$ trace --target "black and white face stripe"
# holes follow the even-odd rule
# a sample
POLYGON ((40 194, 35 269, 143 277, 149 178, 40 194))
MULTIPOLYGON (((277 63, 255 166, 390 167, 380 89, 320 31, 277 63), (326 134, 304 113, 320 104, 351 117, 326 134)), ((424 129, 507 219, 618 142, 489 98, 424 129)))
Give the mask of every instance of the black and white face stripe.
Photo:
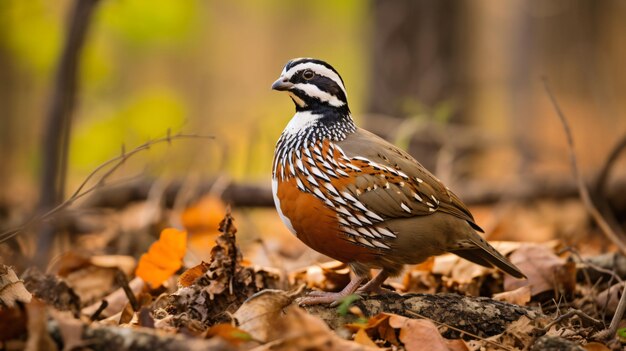
POLYGON ((279 78, 272 87, 274 89, 287 91, 296 104, 297 110, 314 110, 318 107, 325 107, 342 108, 347 109, 347 96, 343 80, 334 68, 324 61, 308 58, 300 58, 289 61, 283 70, 279 78))

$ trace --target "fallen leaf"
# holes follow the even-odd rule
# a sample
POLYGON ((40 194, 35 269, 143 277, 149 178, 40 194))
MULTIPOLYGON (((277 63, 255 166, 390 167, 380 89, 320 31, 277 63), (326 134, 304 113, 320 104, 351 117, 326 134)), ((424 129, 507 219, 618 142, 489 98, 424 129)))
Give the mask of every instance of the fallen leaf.
POLYGON ((186 208, 181 215, 182 225, 189 231, 193 233, 205 231, 215 231, 226 212, 226 207, 220 198, 212 194, 208 194, 203 197, 193 205, 186 208))
POLYGON ((160 286, 173 274, 182 266, 182 260, 186 252, 187 232, 178 230, 173 228, 166 228, 161 233, 159 240, 152 244, 150 248, 146 254, 142 255, 135 273, 139 277, 149 284, 151 288, 156 288, 160 286))
POLYGON ((137 263, 135 258, 131 256, 123 255, 99 255, 97 256, 93 256, 89 258, 90 263, 96 266, 106 268, 117 268, 124 272, 127 276, 132 274, 133 270, 137 263))
POLYGON ((440 334, 436 326, 430 321, 422 319, 411 319, 397 315, 391 315, 389 319, 389 325, 394 328, 400 329, 399 339, 404 345, 407 351, 429 350, 432 351, 449 351, 446 341, 440 334))
POLYGON ((583 344, 583 348, 587 351, 610 351, 610 350, 606 345, 596 342, 591 342, 584 345, 583 344))
POLYGON ((393 315, 386 313, 379 313, 379 314, 369 318, 365 324, 347 324, 346 326, 349 330, 356 331, 362 330, 366 331, 368 335, 376 339, 380 339, 390 343, 396 346, 401 346, 399 340, 397 339, 395 329, 389 325, 389 318, 393 315))
POLYGON ((378 347, 363 345, 356 342, 343 339, 330 329, 323 320, 306 312, 306 311, 295 305, 292 305, 280 311, 277 318, 272 320, 270 325, 266 326, 269 327, 267 343, 253 349, 254 351, 285 350, 316 350, 339 351, 381 351, 378 347))
POLYGON ((58 328, 59 331, 63 340, 63 350, 66 351, 81 349, 89 343, 89 341, 84 341, 82 337, 84 326, 83 322, 73 317, 73 315, 67 312, 53 310, 51 313, 52 318, 57 322, 58 328))
POLYGON ((554 253, 552 249, 540 244, 523 244, 510 255, 511 262, 527 275, 527 280, 516 279, 507 275, 504 281, 504 291, 514 290, 522 287, 528 285, 530 289, 531 297, 544 292, 553 290, 557 287, 556 282, 556 276, 557 270, 565 264, 565 261, 554 253))
POLYGON ((181 287, 187 287, 192 285, 196 280, 207 272, 209 268, 209 264, 203 261, 199 264, 193 267, 188 269, 182 274, 180 276, 178 280, 178 285, 181 287))
POLYGON ((0 308, 0 342, 5 342, 10 340, 19 338, 26 334, 27 318, 26 311, 22 305, 9 308, 6 307, 0 308))
POLYGON ((213 326, 208 329, 205 334, 205 338, 220 337, 227 341, 235 346, 239 346, 245 342, 252 341, 251 335, 244 331, 230 324, 226 323, 222 323, 213 326))
POLYGON ((47 322, 48 316, 45 303, 38 299, 32 299, 31 302, 26 305, 27 315, 28 316, 27 321, 28 337, 24 351, 31 351, 48 350, 52 351, 58 349, 55 343, 49 335, 47 327, 47 322))
POLYGON ((184 209, 180 217, 183 226, 189 233, 189 249, 193 252, 194 256, 205 260, 210 257, 210 250, 216 237, 220 235, 218 228, 220 222, 226 213, 226 207, 222 200, 217 196, 213 194, 209 194, 202 197, 199 201, 184 209))
POLYGON ((304 287, 302 284, 298 289, 287 292, 280 290, 264 290, 255 294, 245 301, 242 305, 233 315, 241 329, 251 334, 254 339, 262 341, 269 341, 274 332, 274 327, 273 323, 281 317, 283 309, 294 301, 296 297, 300 295, 304 287))
MULTIPOLYGON (((100 313, 101 317, 106 318, 114 315, 122 310, 128 301, 125 293, 121 287, 102 299, 107 302, 107 307, 100 313)), ((129 286, 134 294, 137 294, 143 290, 146 283, 141 278, 137 277, 129 281, 129 286)), ((99 308, 103 302, 99 301, 81 310, 81 314, 88 316, 93 315, 99 308)))
POLYGON ((507 291, 493 295, 493 299, 500 301, 503 301, 518 305, 525 306, 531 299, 530 286, 527 285, 511 291, 507 291))
POLYGON ((596 303, 600 310, 606 310, 610 315, 614 314, 616 310, 622 293, 624 289, 625 283, 623 282, 621 283, 617 283, 599 293, 596 298, 596 303))
POLYGON ((354 341, 362 345, 374 347, 377 347, 376 343, 374 343, 365 330, 365 329, 360 328, 356 333, 354 337, 354 341))
POLYGON ((312 265, 300 270, 298 270, 291 274, 290 281, 293 281, 295 284, 304 283, 310 288, 316 288, 325 291, 338 291, 349 283, 350 279, 350 271, 347 264, 337 261, 331 261, 318 264, 312 265))
POLYGON ((3 264, 0 268, 0 306, 4 305, 10 308, 15 307, 17 302, 27 303, 31 301, 32 295, 25 287, 23 281, 18 278, 13 269, 3 264))

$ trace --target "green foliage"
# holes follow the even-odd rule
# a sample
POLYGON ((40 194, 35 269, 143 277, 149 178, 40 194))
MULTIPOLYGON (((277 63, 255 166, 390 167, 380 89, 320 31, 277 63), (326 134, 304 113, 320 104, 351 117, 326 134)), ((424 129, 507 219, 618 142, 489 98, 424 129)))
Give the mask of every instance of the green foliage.
POLYGON ((343 298, 337 308, 337 314, 342 315, 340 316, 345 316, 348 314, 350 306, 356 301, 362 298, 361 297, 361 296, 357 294, 352 294, 343 298))
POLYGON ((163 89, 152 89, 142 92, 130 98, 126 106, 110 114, 102 113, 86 120, 80 120, 73 134, 70 159, 72 165, 80 170, 87 171, 99 164, 119 154, 122 144, 131 146, 140 144, 152 138, 164 135, 168 129, 175 131, 179 129, 183 124, 187 114, 184 102, 174 91, 163 89))
POLYGON ((102 21, 118 35, 120 39, 127 41, 133 48, 141 48, 165 45, 174 45, 184 41, 188 37, 196 23, 196 14, 199 10, 196 1, 148 0, 109 0, 104 3, 100 13, 102 21))
POLYGON ((0 13, 0 25, 3 31, 2 44, 14 55, 19 66, 33 72, 36 77, 46 77, 51 71, 57 61, 62 41, 62 36, 60 18, 50 9, 53 5, 42 0, 3 0, 2 9, 0 13))

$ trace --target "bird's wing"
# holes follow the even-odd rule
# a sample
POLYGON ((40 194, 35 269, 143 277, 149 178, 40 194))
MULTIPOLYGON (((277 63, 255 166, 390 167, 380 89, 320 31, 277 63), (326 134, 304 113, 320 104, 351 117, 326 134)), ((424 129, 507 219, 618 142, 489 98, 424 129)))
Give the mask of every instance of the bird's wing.
POLYGON ((447 188, 433 175, 407 153, 374 134, 359 128, 356 132, 351 134, 343 141, 336 143, 340 150, 350 162, 354 166, 360 169, 356 174, 356 182, 346 188, 370 210, 388 219, 427 215, 440 211, 465 220, 475 229, 482 232, 481 228, 475 223, 473 217, 467 208, 455 194, 447 188))

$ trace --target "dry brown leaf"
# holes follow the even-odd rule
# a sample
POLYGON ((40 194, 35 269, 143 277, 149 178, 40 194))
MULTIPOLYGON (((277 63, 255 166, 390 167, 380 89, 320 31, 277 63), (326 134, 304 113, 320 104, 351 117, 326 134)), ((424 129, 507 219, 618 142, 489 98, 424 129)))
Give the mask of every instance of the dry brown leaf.
POLYGON ((96 266, 106 268, 116 268, 121 270, 125 275, 130 276, 137 264, 136 259, 131 256, 123 255, 97 255, 89 258, 90 263, 96 266))
POLYGON ((626 283, 623 282, 615 284, 599 293, 596 298, 596 303, 601 311, 605 309, 611 315, 615 313, 618 304, 623 290, 626 283))
POLYGON ((377 347, 376 343, 371 339, 365 330, 366 329, 359 329, 356 333, 353 340, 359 344, 372 347, 377 347))
POLYGON ((283 310, 280 314, 280 318, 273 320, 271 325, 271 329, 268 334, 269 339, 267 343, 258 347, 253 349, 254 351, 299 350, 354 351, 380 351, 378 347, 362 345, 353 341, 344 340, 329 328, 323 320, 308 313, 295 305, 291 305, 283 310))
POLYGON ((179 287, 188 287, 192 285, 196 280, 207 272, 209 268, 209 264, 203 261, 201 263, 191 268, 187 269, 184 273, 179 276, 178 283, 179 287))
POLYGON ((525 316, 523 316, 509 325, 503 333, 488 338, 468 341, 469 348, 473 350, 498 351, 506 349, 503 345, 531 345, 534 341, 536 337, 532 334, 537 326, 542 326, 544 321, 536 320, 532 320, 525 316))
POLYGON ((389 325, 389 318, 393 315, 386 313, 379 313, 379 314, 369 318, 366 324, 347 324, 346 328, 353 331, 358 331, 362 329, 375 339, 381 339, 386 341, 396 346, 401 346, 399 340, 397 339, 395 329, 389 325))
MULTIPOLYGON (((107 301, 108 305, 100 315, 105 318, 112 316, 120 312, 128 301, 125 293, 121 287, 102 299, 107 301)), ((136 277, 129 282, 129 286, 135 295, 143 290, 145 286, 145 282, 140 278, 136 277)), ((90 316, 97 311, 101 304, 101 300, 91 305, 82 309, 81 314, 88 316, 90 316)))
POLYGON ((330 261, 323 263, 313 265, 297 271, 291 274, 290 281, 294 282, 295 284, 304 283, 310 288, 316 288, 325 291, 338 291, 350 282, 350 271, 347 264, 337 261, 330 261))
MULTIPOLYGON (((432 271, 435 274, 440 274, 447 277, 454 282, 463 285, 471 283, 475 278, 493 273, 495 269, 484 267, 463 259, 458 256, 451 254, 447 254, 445 255, 437 256, 434 261, 432 271)), ((522 245, 517 242, 495 241, 490 243, 505 256, 510 253, 516 250, 522 245)))
POLYGON ((47 308, 45 303, 38 299, 33 299, 26 306, 28 318, 27 327, 28 333, 28 337, 24 351, 31 351, 48 350, 52 351, 57 350, 57 346, 50 336, 47 329, 47 308))
POLYGON ((71 251, 62 255, 51 269, 51 271, 58 271, 58 275, 63 277, 68 286, 79 296, 82 304, 90 304, 100 299, 106 294, 113 290, 116 285, 115 279, 115 275, 118 270, 131 274, 136 265, 135 259, 130 256, 116 255, 107 255, 87 257, 71 251))
POLYGON ((70 312, 55 311, 51 311, 51 315, 57 323, 59 331, 63 340, 63 350, 66 351, 81 349, 89 343, 88 341, 84 341, 82 337, 84 326, 83 322, 75 318, 70 312))
POLYGON ((448 351, 450 350, 445 339, 440 334, 436 326, 430 321, 422 319, 411 319, 397 315, 391 315, 389 319, 389 325, 394 328, 400 329, 399 339, 404 344, 406 351, 419 351, 423 350, 438 351, 448 351))
POLYGON ((250 334, 255 340, 268 341, 274 336, 275 329, 273 325, 276 320, 280 319, 284 308, 292 303, 296 297, 300 295, 303 290, 304 286, 300 286, 298 289, 288 292, 280 290, 264 290, 250 297, 232 316, 238 321, 239 327, 250 334))
POLYGON ((64 280, 73 291, 79 296, 82 303, 89 304, 93 303, 101 298, 116 287, 115 276, 118 268, 106 268, 93 265, 88 263, 80 269, 68 273, 64 280))
POLYGON ((591 342, 583 346, 583 348, 587 351, 610 351, 611 349, 605 345, 597 342, 591 342))
POLYGON ((31 301, 32 295, 25 287, 23 281, 19 279, 11 267, 4 265, 0 266, 0 306, 6 306, 10 308, 15 307, 17 302, 27 303, 31 301))
POLYGON ((174 273, 182 266, 182 260, 185 255, 187 239, 187 232, 178 230, 173 228, 166 228, 161 233, 159 240, 152 244, 150 248, 146 254, 142 255, 135 273, 151 286, 152 288, 156 288, 160 286, 174 273))
POLYGON ((445 339, 449 351, 468 351, 470 350, 468 345, 464 340, 460 339, 452 339, 454 340, 445 339))
POLYGON ((511 291, 507 291, 493 295, 493 299, 500 301, 503 301, 518 305, 525 306, 531 299, 530 287, 527 285, 511 291))
POLYGON ((510 257, 511 262, 527 275, 527 280, 516 279, 507 275, 504 281, 504 290, 507 291, 518 289, 524 286, 529 285, 531 296, 534 296, 543 292, 555 289, 555 273, 566 263, 563 259, 554 254, 553 250, 543 245, 537 244, 524 244, 512 253, 510 257))
POLYGON ((26 312, 22 306, 18 306, 11 308, 5 308, 7 307, 0 308, 0 342, 5 342, 13 339, 17 339, 26 334, 27 330, 26 328, 27 320, 26 312))

